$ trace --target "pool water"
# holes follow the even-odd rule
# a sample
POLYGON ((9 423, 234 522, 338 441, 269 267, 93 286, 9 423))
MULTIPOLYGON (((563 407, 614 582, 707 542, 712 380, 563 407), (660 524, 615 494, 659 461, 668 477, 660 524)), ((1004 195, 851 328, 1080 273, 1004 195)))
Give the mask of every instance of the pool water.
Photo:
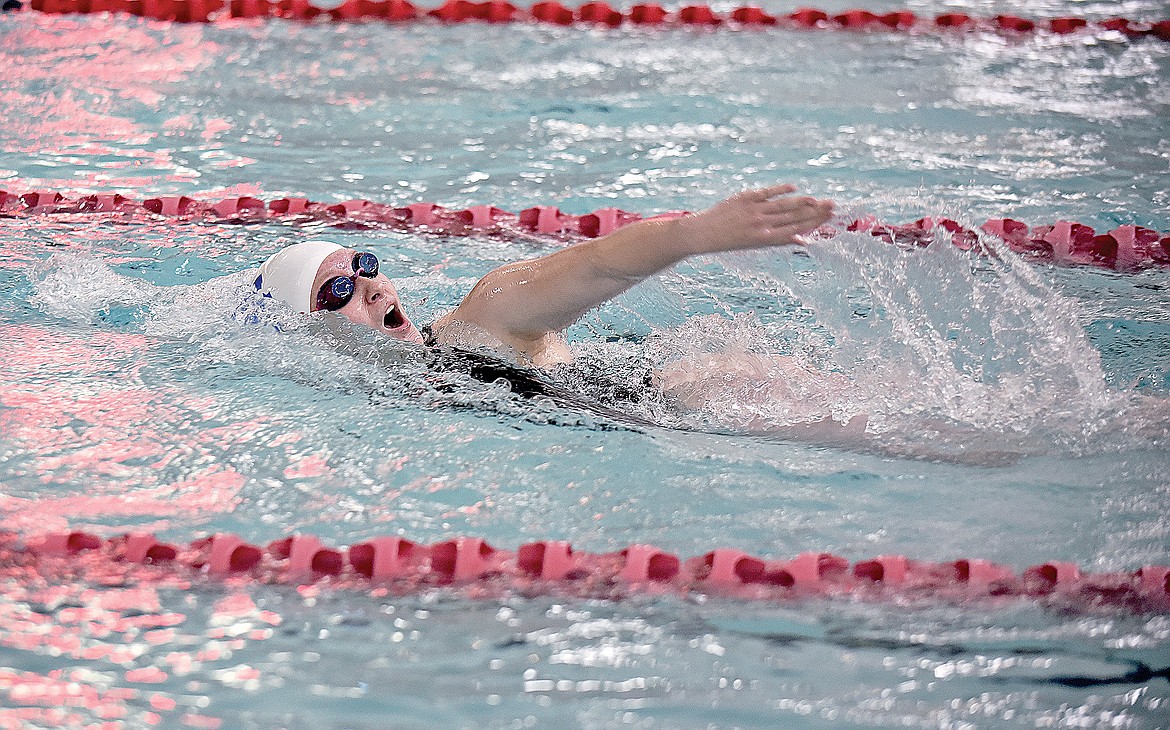
MULTIPOLYGON (((886 553, 933 561, 981 557, 1017 567, 1064 559, 1096 572, 1170 563, 1170 301, 1165 268, 1129 272, 1053 267, 939 245, 910 251, 840 229, 807 249, 698 258, 630 291, 569 330, 580 363, 555 377, 594 397, 598 375, 635 387, 650 368, 777 353, 850 384, 828 397, 790 397, 778 372, 712 390, 705 406, 687 409, 649 388, 630 413, 655 425, 630 427, 591 410, 512 396, 505 387, 433 373, 420 353, 328 321, 259 311, 236 276, 285 244, 322 236, 377 253, 418 322, 445 312, 493 266, 557 250, 565 241, 526 235, 451 236, 287 221, 241 224, 65 214, 0 218, 0 511, 5 529, 29 536, 55 530, 150 531, 174 543, 231 531, 258 545, 299 531, 339 546, 399 533, 423 544, 470 534, 507 549, 545 538, 604 553, 640 541, 689 557, 726 545, 776 559, 818 549, 856 560, 886 553), (791 427, 812 419, 844 423, 862 413, 867 432, 792 438, 791 427)), ((175 25, 128 17, 1 16, 0 189, 219 197, 236 195, 520 208, 546 203, 579 215, 607 205, 645 213, 701 209, 742 188, 788 180, 839 203, 843 220, 867 215, 898 222, 943 215, 974 227, 990 218, 1170 229, 1170 44, 1101 34, 1047 35, 772 32, 259 22, 175 25)), ((0 596, 0 725, 166 727, 1164 727, 1170 724, 1170 617, 1110 608, 1058 610, 1037 601, 815 600, 758 603, 691 594, 588 600, 555 595, 478 598, 456 589, 405 595, 371 589, 277 586, 194 577, 189 586, 91 583, 46 576, 6 582, 0 596)), ((967 0, 946 7, 975 15, 1110 17, 1118 5, 1057 0, 1029 4, 967 0)), ((1122 8, 1129 18, 1160 19, 1160 2, 1135 0, 1122 8)))

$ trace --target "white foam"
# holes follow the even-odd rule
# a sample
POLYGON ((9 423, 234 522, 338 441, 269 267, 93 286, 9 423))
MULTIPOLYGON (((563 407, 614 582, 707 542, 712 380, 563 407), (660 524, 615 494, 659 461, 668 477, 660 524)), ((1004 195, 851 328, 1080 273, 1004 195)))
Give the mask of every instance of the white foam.
POLYGON ((50 315, 78 323, 90 323, 96 321, 102 313, 109 313, 113 307, 141 307, 150 303, 157 295, 159 288, 139 279, 118 274, 98 259, 82 254, 57 254, 42 262, 32 270, 30 276, 36 287, 31 302, 50 315))

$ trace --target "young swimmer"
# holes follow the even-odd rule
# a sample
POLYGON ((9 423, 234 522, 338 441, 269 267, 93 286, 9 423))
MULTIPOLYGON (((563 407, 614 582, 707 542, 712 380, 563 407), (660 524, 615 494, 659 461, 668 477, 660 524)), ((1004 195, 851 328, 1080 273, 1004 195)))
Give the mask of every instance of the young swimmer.
MULTIPOLYGON (((403 309, 393 283, 379 270, 376 257, 321 240, 295 244, 271 256, 261 267, 255 288, 301 312, 329 310, 390 337, 428 346, 429 365, 435 371, 460 372, 484 383, 505 378, 518 396, 546 396, 558 403, 601 415, 626 426, 654 426, 625 407, 626 396, 597 399, 572 391, 530 368, 556 375, 556 366, 574 361, 563 331, 588 311, 691 255, 806 244, 804 237, 832 218, 833 202, 795 195, 791 184, 741 192, 696 215, 634 223, 604 237, 578 243, 547 256, 498 267, 482 278, 453 311, 420 330, 403 309), (481 355, 486 348, 500 358, 481 355)), ((866 399, 846 376, 812 369, 792 357, 752 352, 734 346, 719 353, 695 352, 651 370, 645 381, 683 412, 709 420, 714 428, 877 451, 898 456, 991 465, 1011 462, 1030 452, 1028 447, 1014 442, 991 444, 985 432, 927 420, 909 434, 870 435, 866 399), (933 434, 925 444, 919 434, 933 434)), ((604 372, 592 373, 590 387, 608 391, 604 372)))
POLYGON ((378 268, 378 258, 323 241, 300 242, 273 255, 261 266, 255 285, 260 292, 305 313, 327 309, 393 338, 421 344, 490 349, 521 364, 545 369, 574 359, 563 332, 588 311, 619 295, 635 284, 693 255, 807 243, 802 237, 827 222, 833 213, 833 202, 793 194, 796 186, 788 184, 741 192, 700 213, 672 219, 641 221, 603 237, 579 243, 549 255, 499 267, 482 278, 454 310, 420 331, 404 311, 393 283, 378 268))

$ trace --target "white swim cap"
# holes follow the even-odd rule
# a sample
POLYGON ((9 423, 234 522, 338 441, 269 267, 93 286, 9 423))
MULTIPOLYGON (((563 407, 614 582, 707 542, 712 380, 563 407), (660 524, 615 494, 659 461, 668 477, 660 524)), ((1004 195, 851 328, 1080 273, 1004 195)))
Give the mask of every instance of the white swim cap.
POLYGON ((311 289, 321 263, 332 253, 345 247, 329 241, 313 240, 292 245, 272 255, 261 265, 255 285, 262 294, 284 302, 298 312, 305 313, 312 311, 316 300, 316 293, 311 289))

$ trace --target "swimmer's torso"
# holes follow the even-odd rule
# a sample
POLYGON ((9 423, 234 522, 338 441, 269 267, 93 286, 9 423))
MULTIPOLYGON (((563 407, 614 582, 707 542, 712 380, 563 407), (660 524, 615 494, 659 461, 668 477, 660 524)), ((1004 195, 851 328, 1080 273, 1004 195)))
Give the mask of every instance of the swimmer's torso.
POLYGON ((592 368, 579 372, 572 360, 549 367, 530 366, 505 359, 504 353, 512 353, 511 349, 486 333, 482 339, 471 338, 458 340, 461 344, 457 346, 446 344, 435 333, 434 324, 420 328, 428 353, 428 366, 435 372, 460 374, 484 383, 506 382, 512 393, 525 398, 546 398, 561 407, 584 411, 613 420, 625 426, 646 427, 654 424, 629 412, 625 406, 638 401, 647 394, 652 382, 651 372, 648 368, 633 382, 619 382, 592 368))

